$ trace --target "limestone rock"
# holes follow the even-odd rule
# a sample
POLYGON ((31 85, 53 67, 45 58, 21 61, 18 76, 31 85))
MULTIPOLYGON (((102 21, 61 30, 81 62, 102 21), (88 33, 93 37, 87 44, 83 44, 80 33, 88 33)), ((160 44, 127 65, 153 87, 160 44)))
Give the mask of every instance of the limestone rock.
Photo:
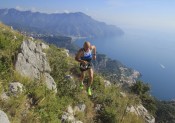
POLYGON ((18 54, 17 59, 15 66, 16 70, 20 72, 22 75, 33 78, 38 79, 40 79, 40 72, 46 72, 44 71, 50 72, 51 70, 49 64, 47 62, 46 56, 43 54, 42 49, 40 45, 35 43, 32 41, 24 41, 21 46, 21 52, 18 54))
POLYGON ((138 114, 134 106, 129 106, 131 107, 127 107, 126 111, 128 112, 135 113, 137 116, 138 114))
POLYGON ((146 108, 142 105, 138 105, 137 108, 137 112, 138 110, 139 115, 144 116, 144 120, 145 118, 146 122, 151 123, 155 123, 155 118, 151 115, 148 113, 147 109, 144 109, 146 108))
POLYGON ((15 64, 15 69, 22 75, 28 77, 32 79, 36 79, 39 80, 43 77, 44 78, 46 82, 46 87, 47 85, 48 89, 54 89, 55 93, 56 91, 57 93, 56 84, 54 80, 50 75, 51 69, 48 62, 47 61, 46 54, 41 50, 50 47, 48 46, 43 43, 37 43, 32 41, 26 40, 28 41, 23 41, 22 45, 21 43, 20 52, 18 54, 16 63, 15 64))
POLYGON ((74 112, 78 111, 79 112, 84 112, 86 108, 86 105, 82 103, 81 105, 81 103, 77 105, 74 107, 74 112))
POLYGON ((46 43, 41 43, 42 50, 43 49, 48 49, 49 47, 49 45, 44 44, 46 43))
POLYGON ((49 73, 46 73, 44 74, 45 80, 46 85, 49 90, 54 90, 55 93, 57 93, 57 88, 56 84, 54 80, 50 75, 49 73))
POLYGON ((105 87, 110 87, 111 86, 111 82, 107 80, 104 80, 105 87))
POLYGON ((10 123, 10 122, 6 114, 1 110, 0 111, 0 123, 10 123))
POLYGON ((138 116, 142 116, 147 123, 155 123, 155 118, 151 115, 148 113, 147 109, 145 109, 143 105, 136 105, 138 106, 133 106, 127 107, 127 112, 131 112, 134 113, 138 116))
POLYGON ((86 107, 85 104, 80 105, 82 104, 79 105, 74 107, 74 108, 73 110, 72 106, 69 105, 67 109, 67 112, 64 112, 61 118, 62 123, 63 122, 78 123, 84 123, 81 121, 76 120, 75 116, 74 116, 76 111, 83 111, 83 113, 86 107))
POLYGON ((22 93, 23 91, 23 84, 22 84, 18 82, 14 82, 9 84, 9 89, 10 93, 14 94, 12 95, 17 95, 22 93))
POLYGON ((73 110, 71 106, 69 105, 67 109, 67 112, 71 114, 73 114, 73 110))
POLYGON ((96 104, 95 106, 95 110, 98 111, 100 111, 102 107, 102 105, 100 104, 96 104))
POLYGON ((9 98, 9 97, 6 92, 2 92, 2 95, 1 93, 0 98, 4 101, 8 100, 9 98))

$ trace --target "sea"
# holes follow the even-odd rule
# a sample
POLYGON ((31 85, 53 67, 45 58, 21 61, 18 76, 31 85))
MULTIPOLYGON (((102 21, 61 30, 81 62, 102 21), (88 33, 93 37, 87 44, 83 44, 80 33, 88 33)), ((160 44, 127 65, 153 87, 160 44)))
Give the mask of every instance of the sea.
POLYGON ((175 35, 171 32, 169 33, 165 31, 140 30, 139 29, 135 30, 130 29, 132 30, 124 30, 125 33, 121 36, 107 37, 100 38, 78 39, 74 42, 77 45, 81 47, 83 46, 84 41, 89 41, 94 45, 97 47, 97 52, 100 53, 105 54, 110 58, 115 59, 119 61, 128 67, 136 70, 140 72, 142 76, 141 77, 140 79, 146 83, 150 84, 151 91, 151 95, 155 97, 160 100, 171 100, 175 99, 175 35))

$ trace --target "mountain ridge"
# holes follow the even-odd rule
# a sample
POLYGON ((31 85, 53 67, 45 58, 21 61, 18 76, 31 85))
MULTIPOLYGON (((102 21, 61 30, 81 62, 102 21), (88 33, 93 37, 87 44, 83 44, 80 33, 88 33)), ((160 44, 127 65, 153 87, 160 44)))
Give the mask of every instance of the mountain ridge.
POLYGON ((125 33, 120 28, 113 25, 108 25, 104 22, 100 22, 85 14, 81 12, 71 13, 55 13, 51 14, 45 13, 26 11, 21 11, 14 9, 0 9, 0 21, 7 25, 12 26, 16 29, 20 30, 21 31, 26 31, 39 33, 48 34, 64 35, 68 36, 87 37, 93 37, 114 36, 119 36, 125 33))

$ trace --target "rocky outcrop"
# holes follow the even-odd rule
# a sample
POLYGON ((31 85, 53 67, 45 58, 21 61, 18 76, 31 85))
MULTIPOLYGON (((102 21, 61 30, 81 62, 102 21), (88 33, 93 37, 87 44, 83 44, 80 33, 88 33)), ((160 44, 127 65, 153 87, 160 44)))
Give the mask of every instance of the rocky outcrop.
POLYGON ((61 120, 62 122, 77 123, 84 123, 82 121, 76 120, 75 116, 76 112, 84 112, 86 108, 86 105, 84 104, 78 104, 78 105, 74 107, 74 109, 69 105, 66 112, 63 113, 61 120))
POLYGON ((142 116, 147 123, 155 123, 155 118, 151 115, 148 113, 147 109, 144 109, 146 108, 142 106, 144 105, 136 105, 138 106, 133 106, 127 107, 127 112, 131 112, 134 113, 138 116, 142 116))
POLYGON ((32 41, 26 40, 28 41, 23 41, 23 43, 21 45, 20 50, 17 56, 17 60, 15 64, 15 69, 22 75, 28 77, 32 79, 36 79, 38 80, 43 79, 46 83, 47 88, 50 89, 55 90, 53 91, 57 92, 56 85, 53 79, 50 75, 51 69, 48 62, 47 61, 46 55, 42 50, 42 48, 46 48, 50 47, 48 46, 43 43, 36 43, 32 41))
POLYGON ((10 123, 10 122, 6 114, 7 113, 4 113, 1 109, 0 111, 0 123, 10 123))

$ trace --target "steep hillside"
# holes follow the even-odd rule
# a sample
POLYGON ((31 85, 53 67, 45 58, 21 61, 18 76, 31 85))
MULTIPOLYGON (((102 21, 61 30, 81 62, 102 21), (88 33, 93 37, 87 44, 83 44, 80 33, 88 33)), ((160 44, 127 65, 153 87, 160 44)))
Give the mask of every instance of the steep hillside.
MULTIPOLYGON (((5 120, 8 122, 15 123, 24 122, 29 123, 33 122, 37 123, 48 122, 54 123, 65 122, 87 123, 91 122, 106 123, 113 123, 117 122, 122 123, 143 123, 145 122, 154 123, 155 121, 154 117, 148 113, 146 109, 142 105, 140 98, 136 95, 127 93, 118 86, 114 85, 110 82, 105 80, 103 77, 96 73, 95 73, 92 87, 93 95, 89 97, 87 94, 86 89, 80 91, 78 78, 80 73, 77 62, 71 57, 65 49, 59 48, 53 45, 47 45, 39 40, 34 40, 24 36, 10 28, 0 24, 0 113, 4 115, 0 115, 0 121, 5 120)), ((87 77, 84 83, 87 83, 87 77)))
POLYGON ((35 13, 30 11, 20 11, 13 9, 0 9, 0 21, 21 31, 30 32, 40 33, 45 34, 64 35, 69 36, 91 37, 95 37, 110 36, 122 35, 123 31, 119 28, 115 26, 111 25, 108 25, 103 22, 100 22, 95 20, 89 16, 85 15, 86 14, 79 12, 66 14, 68 13, 56 14, 48 14, 36 12, 35 13))
MULTIPOLYGON (((121 84, 125 86, 130 85, 136 82, 134 81, 139 78, 141 75, 139 72, 133 69, 127 67, 120 62, 119 61, 108 58, 105 54, 101 54, 97 52, 97 59, 94 61, 92 61, 94 66, 95 71, 102 75, 108 80, 112 82, 113 83, 117 84, 121 84)), ((33 37, 36 39, 39 39, 50 44, 53 44, 59 47, 68 49, 71 55, 72 53, 72 55, 76 54, 80 47, 79 47, 73 43, 73 39, 69 37, 62 36, 58 36, 42 35, 41 34, 39 35, 35 34, 37 35, 26 34, 33 37)))

